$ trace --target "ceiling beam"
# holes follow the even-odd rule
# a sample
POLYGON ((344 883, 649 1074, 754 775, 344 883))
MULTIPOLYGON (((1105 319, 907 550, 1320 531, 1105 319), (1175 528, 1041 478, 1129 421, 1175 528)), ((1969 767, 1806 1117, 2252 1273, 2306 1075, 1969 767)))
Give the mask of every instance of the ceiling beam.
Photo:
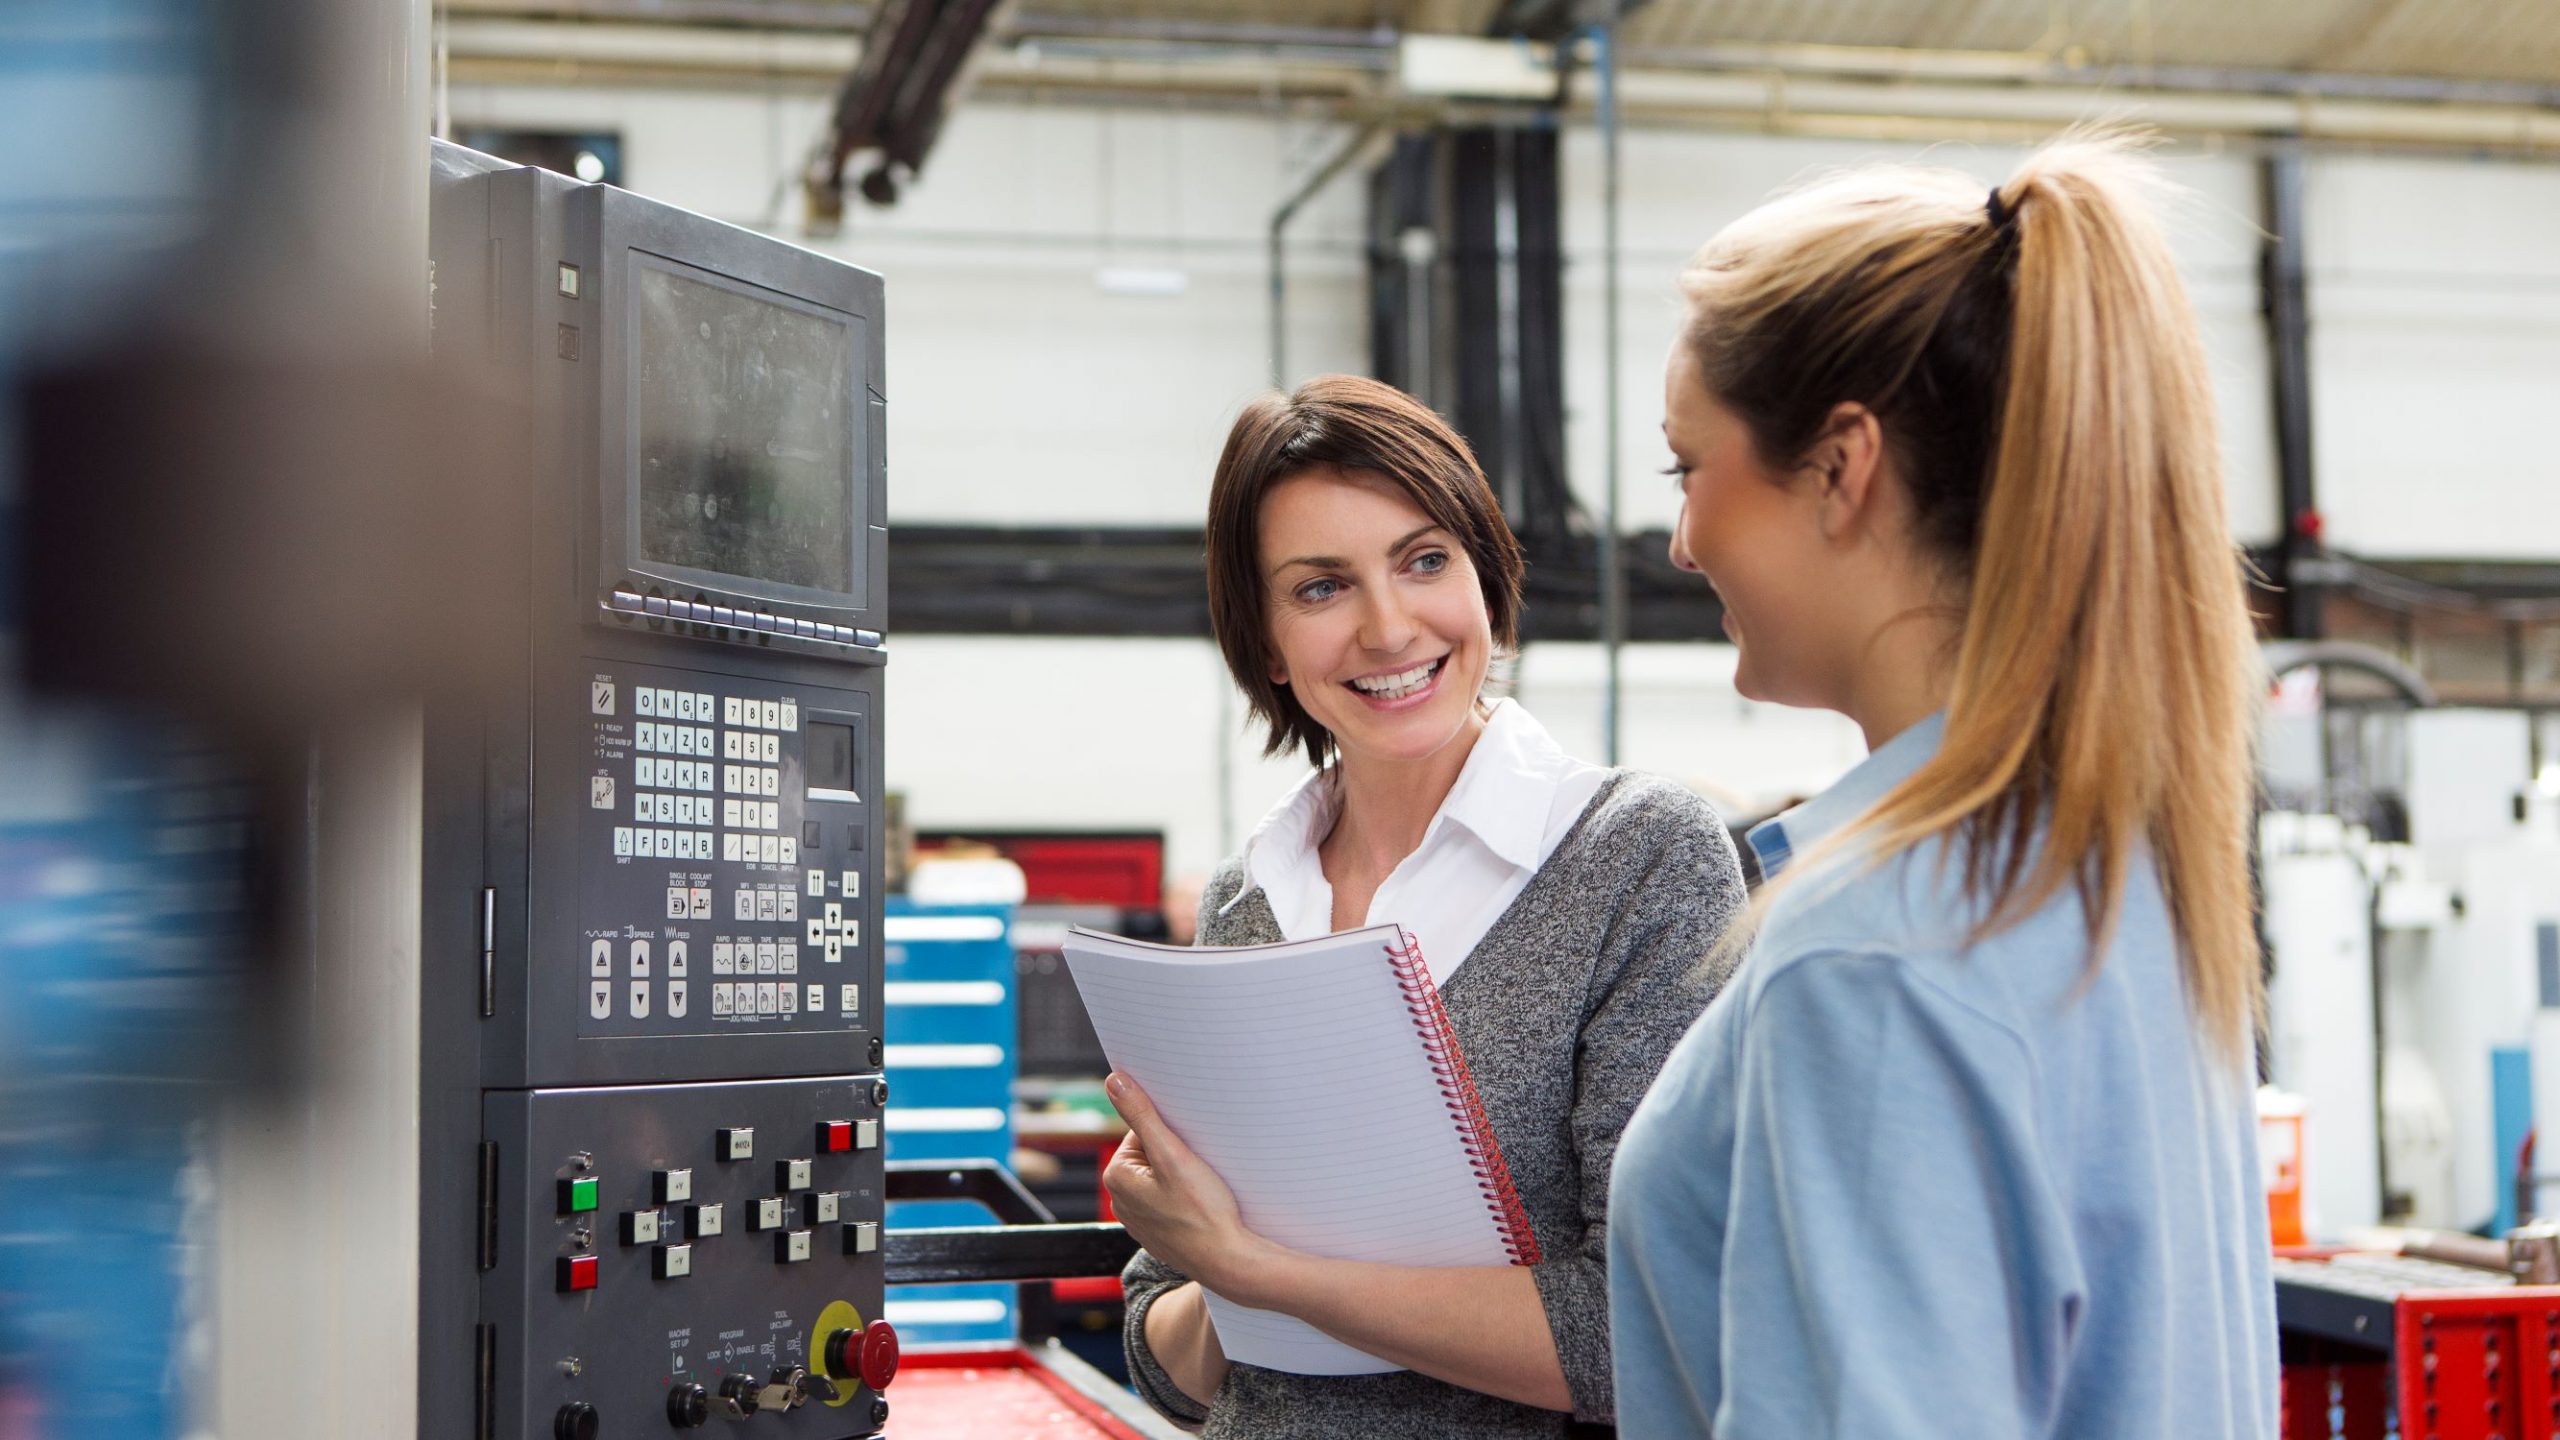
POLYGON ((1547 42, 1560 41, 1577 32, 1613 21, 1623 21, 1645 6, 1649 0, 1501 0, 1483 32, 1500 38, 1518 37, 1547 42))

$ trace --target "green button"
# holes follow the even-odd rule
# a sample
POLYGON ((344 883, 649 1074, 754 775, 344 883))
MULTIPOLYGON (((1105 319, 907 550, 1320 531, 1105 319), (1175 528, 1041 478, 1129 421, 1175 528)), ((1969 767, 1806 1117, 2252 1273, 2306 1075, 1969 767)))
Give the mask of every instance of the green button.
POLYGON ((596 1211, 599 1203, 599 1180, 595 1176, 563 1180, 560 1184, 560 1196, 563 1213, 573 1214, 596 1211))

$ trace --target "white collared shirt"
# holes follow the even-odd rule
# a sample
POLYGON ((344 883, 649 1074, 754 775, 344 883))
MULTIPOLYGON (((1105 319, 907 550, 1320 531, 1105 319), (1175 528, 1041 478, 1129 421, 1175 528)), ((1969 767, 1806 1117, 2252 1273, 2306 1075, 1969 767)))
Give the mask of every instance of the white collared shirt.
MULTIPOLYGON (((1572 828, 1610 772, 1567 755, 1525 709, 1508 699, 1498 701, 1418 847, 1393 869, 1371 900, 1364 924, 1396 923, 1417 937, 1434 981, 1444 984, 1572 828)), ((1238 897, 1260 887, 1286 939, 1298 940, 1332 933, 1333 894, 1317 850, 1336 820, 1335 790, 1329 769, 1309 777, 1263 820, 1246 843, 1244 860, 1248 884, 1238 897)))

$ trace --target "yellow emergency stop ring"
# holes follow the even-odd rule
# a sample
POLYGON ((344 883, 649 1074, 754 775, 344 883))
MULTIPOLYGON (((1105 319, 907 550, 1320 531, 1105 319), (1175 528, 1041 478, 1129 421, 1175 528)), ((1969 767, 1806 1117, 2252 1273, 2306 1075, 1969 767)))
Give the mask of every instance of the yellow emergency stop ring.
POLYGON ((825 1307, 819 1315, 809 1341, 807 1352, 815 1363, 812 1368, 837 1382, 837 1397, 824 1403, 837 1409, 849 1404, 863 1384, 860 1375, 837 1375, 826 1363, 824 1342, 827 1336, 838 1330, 849 1331, 858 1338, 863 1331, 864 1323, 858 1309, 849 1302, 837 1300, 825 1307))

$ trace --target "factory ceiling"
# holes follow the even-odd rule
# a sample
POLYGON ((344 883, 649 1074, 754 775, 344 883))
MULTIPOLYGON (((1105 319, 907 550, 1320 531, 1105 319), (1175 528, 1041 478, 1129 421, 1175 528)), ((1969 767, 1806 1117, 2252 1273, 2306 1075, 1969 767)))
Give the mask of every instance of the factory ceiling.
MULTIPOLYGON (((1653 0, 1631 7, 1622 32, 1630 50, 1663 52, 1734 45, 1866 47, 2036 58, 2072 66, 2226 67, 2553 84, 2560 81, 2560 7, 2549 0, 1653 0)), ((1052 21, 1083 21, 1098 33, 1188 33, 1203 41, 1229 35, 1379 36, 1409 33, 1488 34, 1505 14, 1592 11, 1593 4, 1522 4, 1520 0, 1025 0, 1012 19, 1022 34, 1061 28, 1052 21)), ((496 14, 860 31, 872 7, 856 0, 451 0, 441 8, 454 15, 496 14)))
MULTIPOLYGON (((1651 0, 1624 21, 1625 44, 1639 50, 1739 44, 1849 46, 2026 54, 2098 65, 2222 66, 2548 83, 2560 76, 2560 8, 2545 0, 1651 0)), ((1041 0, 1036 11, 1111 20, 1485 34, 1507 6, 1502 0, 1041 0)))
MULTIPOLYGON (((1618 42, 1629 122, 1884 135, 2037 133, 2122 101, 2171 131, 2546 152, 2560 147, 2560 5, 2551 0, 1653 0, 1626 8, 1618 42)), ((1391 118, 1451 103, 1448 96, 1417 96, 1399 73, 1400 42, 1421 35, 1560 37, 1607 8, 1609 0, 1020 0, 997 15, 963 88, 989 95, 1323 107, 1348 118, 1391 118)), ((634 83, 819 87, 850 70, 876 6, 851 0, 439 0, 454 83, 634 83)), ((1567 110, 1589 105, 1588 46, 1567 50, 1557 98, 1567 110)))

